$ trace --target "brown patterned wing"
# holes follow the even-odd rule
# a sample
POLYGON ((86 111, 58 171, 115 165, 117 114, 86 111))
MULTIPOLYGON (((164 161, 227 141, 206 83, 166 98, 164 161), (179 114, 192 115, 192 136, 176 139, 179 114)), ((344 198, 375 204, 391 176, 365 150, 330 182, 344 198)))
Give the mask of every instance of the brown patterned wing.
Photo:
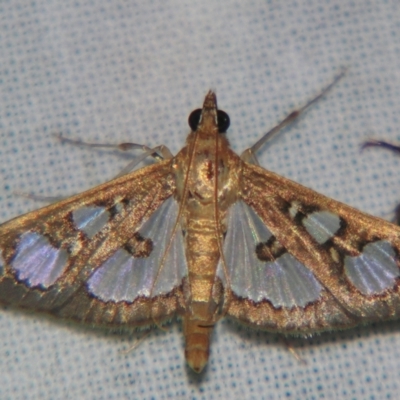
POLYGON ((230 276, 230 283, 233 295, 227 314, 248 324, 269 330, 295 334, 350 327, 360 323, 400 317, 400 297, 399 293, 400 271, 400 228, 386 221, 363 213, 353 208, 328 198, 300 185, 254 165, 243 163, 240 200, 231 208, 224 246, 224 253, 230 276))
POLYGON ((166 234, 171 233, 176 222, 178 206, 173 197, 175 190, 175 182, 171 174, 171 161, 164 161, 116 179, 83 193, 16 218, 0 225, 0 302, 47 312, 57 316, 96 324, 116 326, 128 324, 135 326, 148 324, 170 318, 179 311, 181 294, 181 281, 186 272, 182 237, 179 231, 170 244, 167 237, 159 235, 160 230, 166 234), (165 256, 162 269, 160 261, 165 256), (168 245, 169 252, 164 254, 168 245))

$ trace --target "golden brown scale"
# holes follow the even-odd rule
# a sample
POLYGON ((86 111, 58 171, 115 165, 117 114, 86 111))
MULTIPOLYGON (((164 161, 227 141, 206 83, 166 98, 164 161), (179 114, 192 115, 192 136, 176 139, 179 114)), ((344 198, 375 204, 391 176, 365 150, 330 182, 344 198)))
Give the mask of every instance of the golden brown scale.
POLYGON ((221 258, 222 238, 227 210, 236 200, 236 196, 238 192, 238 172, 241 164, 238 156, 229 149, 229 144, 225 135, 218 132, 216 95, 210 91, 204 101, 201 121, 197 129, 189 135, 186 146, 176 157, 173 163, 176 173, 176 180, 178 187, 177 197, 182 209, 181 226, 185 233, 185 246, 189 273, 186 298, 188 298, 187 311, 184 317, 184 333, 186 341, 185 355, 188 363, 194 371, 201 372, 208 360, 211 333, 217 318, 217 310, 223 300, 220 295, 217 299, 213 298, 213 289, 216 283, 216 271, 221 258))

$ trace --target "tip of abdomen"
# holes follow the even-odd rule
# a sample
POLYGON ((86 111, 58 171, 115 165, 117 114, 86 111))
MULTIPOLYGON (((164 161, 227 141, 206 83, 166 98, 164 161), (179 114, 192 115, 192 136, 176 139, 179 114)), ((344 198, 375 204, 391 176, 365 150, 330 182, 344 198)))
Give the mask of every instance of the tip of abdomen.
POLYGON ((186 339, 185 354, 186 360, 191 369, 197 373, 202 372, 208 361, 209 356, 210 338, 211 333, 212 329, 196 326, 194 330, 197 330, 197 332, 192 332, 186 335, 186 339))
POLYGON ((195 372, 197 373, 201 373, 207 364, 209 356, 209 352, 207 348, 207 351, 202 348, 189 348, 191 349, 186 348, 185 352, 185 356, 188 364, 191 369, 195 372))

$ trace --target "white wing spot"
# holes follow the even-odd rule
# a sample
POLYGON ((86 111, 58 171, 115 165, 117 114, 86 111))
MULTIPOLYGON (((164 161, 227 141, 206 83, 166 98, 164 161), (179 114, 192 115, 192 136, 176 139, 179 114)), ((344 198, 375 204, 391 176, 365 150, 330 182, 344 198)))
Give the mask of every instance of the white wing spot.
POLYGON ((340 228, 340 217, 328 211, 318 211, 310 214, 302 220, 303 225, 309 234, 320 244, 322 244, 334 237, 334 236, 340 228))
POLYGON ((300 207, 300 203, 298 201, 294 201, 291 203, 291 207, 289 209, 289 214, 292 219, 294 219, 298 212, 300 207))
POLYGON ((363 247, 362 255, 356 257, 346 256, 344 261, 345 267, 345 272, 348 278, 359 291, 365 295, 370 295, 379 294, 394 286, 397 278, 400 276, 400 271, 395 259, 395 252, 390 243, 384 240, 381 240, 376 242, 370 243, 363 247))
POLYGON ((187 268, 181 229, 178 227, 168 252, 162 264, 166 249, 169 244, 178 213, 178 205, 174 199, 170 198, 164 202, 162 206, 152 214, 139 231, 140 235, 144 238, 150 238, 153 243, 153 251, 146 257, 134 257, 123 249, 119 249, 94 272, 87 282, 87 289, 94 295, 104 301, 123 301, 132 302, 140 296, 150 297, 168 293, 181 284, 182 280, 187 274, 187 268))
MULTIPOLYGON (((253 210, 242 202, 236 202, 229 211, 228 220, 228 229, 224 244, 224 254, 231 283, 231 287, 236 295, 258 302, 268 299, 276 307, 284 307, 291 308, 295 306, 305 307, 304 306, 319 299, 322 287, 311 272, 289 253, 285 253, 274 261, 268 262, 262 261, 258 258, 255 250, 258 243, 267 241, 272 235, 265 225, 253 210)), ((223 283, 226 283, 221 262, 217 272, 223 283)))
POLYGON ((340 257, 338 251, 333 247, 330 248, 330 253, 333 260, 337 263, 339 263, 340 259, 340 257))
POLYGON ((87 235, 89 239, 93 238, 107 223, 110 217, 110 213, 106 209, 102 207, 92 206, 85 206, 81 208, 73 211, 72 215, 74 223, 78 229, 83 231, 87 235))
POLYGON ((17 274, 18 280, 23 281, 30 287, 41 287, 46 289, 56 282, 57 279, 63 275, 68 259, 68 254, 66 250, 54 248, 45 237, 35 232, 29 232, 22 235, 16 250, 16 254, 10 264, 17 274))
POLYGON ((303 307, 319 299, 322 287, 316 279, 310 270, 309 270, 289 253, 285 253, 273 262, 267 262, 264 266, 264 270, 259 283, 259 290, 265 292, 264 297, 272 302, 275 307, 284 307, 291 308, 295 306, 303 307))

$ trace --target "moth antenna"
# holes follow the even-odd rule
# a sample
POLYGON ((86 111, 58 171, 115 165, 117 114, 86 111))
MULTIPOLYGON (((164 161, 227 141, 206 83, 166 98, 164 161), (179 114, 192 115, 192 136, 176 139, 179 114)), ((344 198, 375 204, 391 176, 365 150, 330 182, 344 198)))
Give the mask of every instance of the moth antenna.
MULTIPOLYGON (((182 215, 183 209, 183 205, 185 203, 187 196, 187 191, 186 189, 192 164, 193 157, 196 141, 196 137, 195 139, 192 151, 189 152, 189 163, 183 187, 183 194, 182 199, 180 203, 177 217, 168 243, 165 250, 159 267, 152 287, 150 293, 150 298, 152 297, 152 293, 161 271, 164 265, 166 257, 170 249, 180 221, 182 215)), ((153 321, 154 321, 158 328, 163 329, 159 323, 155 319, 153 315, 153 309, 151 309, 151 317, 153 321)))
MULTIPOLYGON (((222 311, 217 318, 215 322, 224 317, 228 310, 230 302, 231 297, 226 294, 231 290, 231 282, 223 251, 223 248, 221 240, 222 236, 221 227, 219 221, 218 194, 218 150, 219 152, 218 143, 218 136, 215 137, 215 158, 214 162, 215 168, 214 177, 215 175, 214 190, 214 217, 215 221, 214 226, 218 245, 218 249, 220 254, 220 258, 226 281, 226 287, 224 290, 224 300, 223 304, 222 311)), ((211 287, 211 292, 213 289, 211 287)))
POLYGON ((270 141, 285 127, 291 124, 307 111, 313 104, 317 102, 329 92, 336 84, 347 72, 348 68, 342 68, 341 72, 335 77, 331 83, 327 86, 316 96, 304 105, 301 107, 293 111, 288 115, 279 123, 269 131, 262 136, 254 145, 247 149, 241 154, 241 158, 246 161, 253 164, 259 165, 257 159, 255 155, 258 150, 266 143, 270 141))

